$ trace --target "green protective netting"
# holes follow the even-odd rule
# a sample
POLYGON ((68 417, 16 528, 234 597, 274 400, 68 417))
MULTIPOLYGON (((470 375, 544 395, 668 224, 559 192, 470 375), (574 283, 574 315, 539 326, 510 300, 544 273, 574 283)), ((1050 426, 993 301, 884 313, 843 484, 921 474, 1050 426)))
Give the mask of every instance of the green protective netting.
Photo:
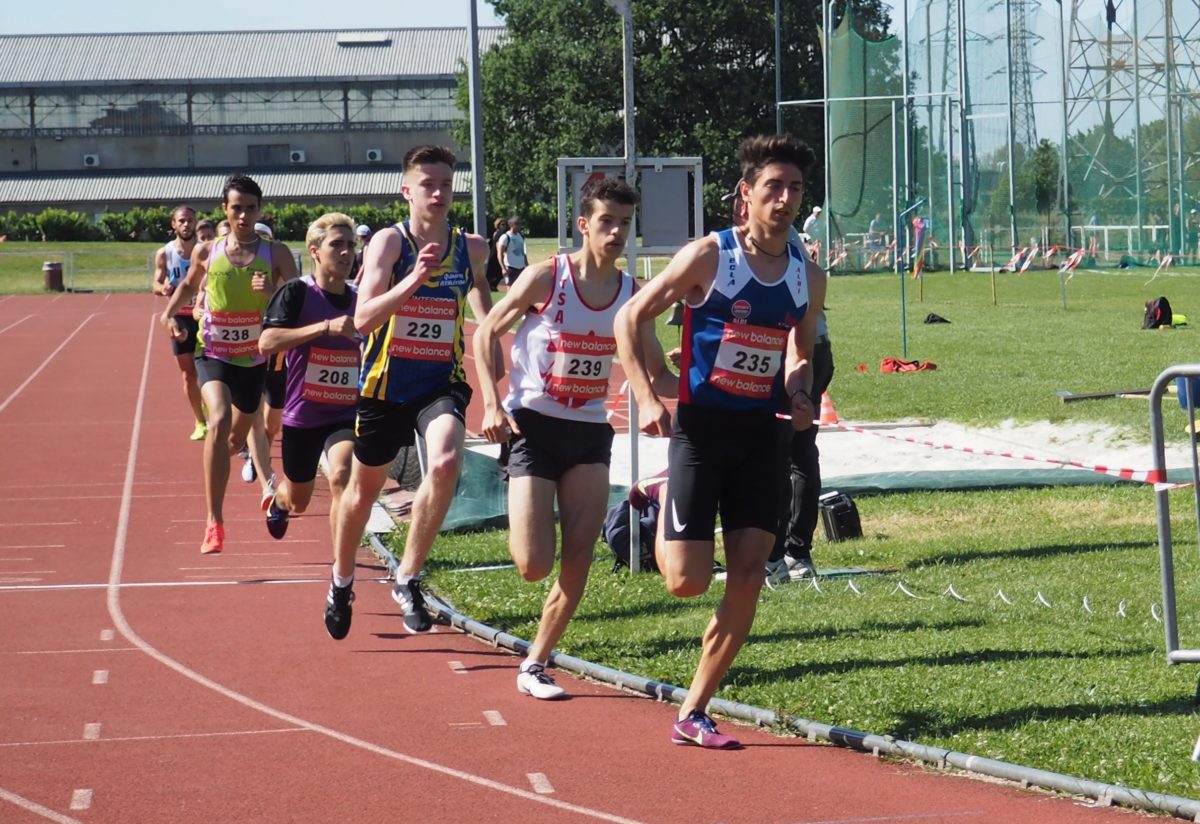
MULTIPOLYGON (((443 524, 443 531, 470 531, 488 528, 506 528, 508 523, 507 506, 507 485, 500 479, 496 458, 465 449, 462 469, 452 503, 443 524)), ((625 498, 628 493, 628 486, 611 486, 609 496, 609 506, 625 498)))

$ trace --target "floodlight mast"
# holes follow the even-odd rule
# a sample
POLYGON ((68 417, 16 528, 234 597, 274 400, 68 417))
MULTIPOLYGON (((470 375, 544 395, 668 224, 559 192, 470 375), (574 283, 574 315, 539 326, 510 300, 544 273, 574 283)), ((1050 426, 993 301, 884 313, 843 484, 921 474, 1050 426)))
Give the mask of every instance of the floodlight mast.
POLYGON ((484 172, 483 139, 479 61, 477 8, 475 0, 467 0, 469 11, 469 38, 470 60, 468 65, 471 148, 472 158, 472 199, 474 218, 474 233, 486 238, 491 236, 486 224, 486 206, 483 176, 484 172))

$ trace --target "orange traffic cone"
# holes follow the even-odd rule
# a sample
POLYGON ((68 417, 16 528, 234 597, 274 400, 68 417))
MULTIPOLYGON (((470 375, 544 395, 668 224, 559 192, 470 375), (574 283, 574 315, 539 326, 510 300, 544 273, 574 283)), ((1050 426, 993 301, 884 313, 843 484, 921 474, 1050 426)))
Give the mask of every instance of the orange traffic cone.
POLYGON ((821 395, 821 404, 819 420, 819 425, 834 425, 839 423, 839 418, 833 403, 828 393, 826 392, 821 395))

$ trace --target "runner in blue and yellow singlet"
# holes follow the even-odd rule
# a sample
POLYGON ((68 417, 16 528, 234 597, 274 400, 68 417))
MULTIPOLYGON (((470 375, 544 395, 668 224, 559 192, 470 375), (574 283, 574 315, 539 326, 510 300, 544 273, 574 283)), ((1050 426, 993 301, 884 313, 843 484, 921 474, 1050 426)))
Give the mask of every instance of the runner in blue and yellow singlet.
MULTIPOLYGON (((228 177, 222 193, 222 207, 232 227, 229 236, 196 247, 186 278, 178 286, 160 320, 174 341, 184 338, 177 316, 182 307, 195 298, 202 280, 206 285, 195 357, 203 401, 208 411, 208 431, 203 455, 207 511, 207 525, 201 553, 222 552, 224 537, 223 504, 229 473, 231 451, 245 441, 261 402, 266 362, 258 347, 264 308, 277 287, 296 276, 296 265, 286 244, 261 241, 253 229, 261 208, 262 191, 255 181, 241 174, 228 177)), ((256 449, 266 454, 265 437, 256 436, 256 449)))
MULTIPOLYGON (((370 512, 400 447, 414 444, 414 430, 420 434, 427 454, 426 471, 413 503, 412 519, 393 595, 402 608, 406 630, 421 633, 432 627, 417 578, 449 507, 457 481, 465 432, 465 410, 472 394, 463 371, 465 305, 469 302, 477 320, 482 321, 492 306, 486 278, 487 241, 449 225, 448 214, 453 198, 454 153, 444 147, 422 145, 405 154, 402 193, 410 207, 410 220, 377 233, 367 247, 355 314, 356 328, 366 336, 360 380, 354 453, 349 484, 340 502, 335 530, 333 586, 326 604, 326 626, 338 628, 334 637, 343 637, 349 628, 354 559, 370 512)), ((502 364, 498 345, 493 356, 502 364)))
POLYGON ((671 593, 687 598, 706 591, 712 578, 715 517, 720 512, 727 565, 726 587, 722 600, 702 639, 702 655, 671 735, 673 743, 721 749, 740 747, 738 741, 717 731, 705 708, 750 632, 778 522, 789 432, 775 416, 787 412, 796 431, 813 425, 812 362, 818 310, 824 304, 825 274, 789 242, 789 233, 803 198, 804 176, 815 160, 812 150, 787 134, 747 138, 738 150, 743 179, 739 186, 747 211, 746 225, 694 241, 674 256, 668 267, 620 310, 615 325, 619 356, 638 402, 640 430, 652 435, 670 436, 668 479, 662 498, 657 560, 671 593), (663 313, 681 299, 685 303, 678 410, 673 421, 656 394, 637 335, 638 325, 663 313))

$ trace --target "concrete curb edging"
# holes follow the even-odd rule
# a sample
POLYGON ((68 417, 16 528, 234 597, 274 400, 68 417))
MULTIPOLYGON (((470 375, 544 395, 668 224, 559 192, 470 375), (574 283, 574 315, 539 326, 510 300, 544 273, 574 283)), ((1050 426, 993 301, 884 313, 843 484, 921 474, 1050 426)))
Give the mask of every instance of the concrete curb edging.
MULTIPOLYGON (((712 712, 734 719, 766 727, 784 727, 812 741, 821 741, 875 755, 887 755, 924 763, 939 769, 955 769, 1014 782, 1024 787, 1033 786, 1091 799, 1099 806, 1115 805, 1168 814, 1179 819, 1200 822, 1200 801, 1162 793, 1144 791, 1019 765, 984 757, 826 724, 783 714, 751 705, 715 698, 708 705, 712 712)), ((684 688, 618 670, 560 653, 553 653, 550 660, 555 666, 582 676, 666 702, 680 704, 687 693, 684 688)), ((528 641, 469 618, 427 591, 427 603, 452 627, 494 646, 524 654, 530 645, 528 641)), ((374 533, 368 533, 371 549, 394 577, 397 561, 374 533)))

